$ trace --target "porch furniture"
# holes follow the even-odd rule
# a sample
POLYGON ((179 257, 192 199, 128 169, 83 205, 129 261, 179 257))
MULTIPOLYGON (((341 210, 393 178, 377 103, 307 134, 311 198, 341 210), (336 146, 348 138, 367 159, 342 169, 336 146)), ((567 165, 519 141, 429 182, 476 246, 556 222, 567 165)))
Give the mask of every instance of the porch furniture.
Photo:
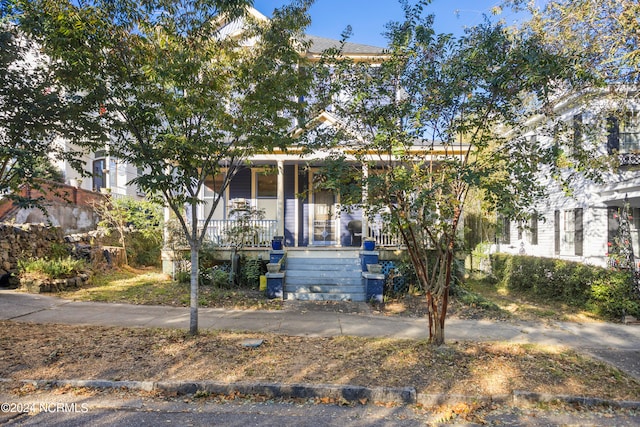
POLYGON ((362 221, 358 220, 353 220, 348 222, 347 228, 350 234, 351 238, 351 246, 360 246, 362 242, 362 221))

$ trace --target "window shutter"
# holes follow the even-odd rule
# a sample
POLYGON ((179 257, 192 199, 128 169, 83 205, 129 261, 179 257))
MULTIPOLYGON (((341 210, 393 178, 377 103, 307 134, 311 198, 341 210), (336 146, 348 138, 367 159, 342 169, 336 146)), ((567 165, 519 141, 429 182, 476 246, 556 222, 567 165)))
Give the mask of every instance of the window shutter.
POLYGON ((578 208, 574 210, 575 229, 574 248, 576 256, 583 256, 583 208, 578 208))
POLYGON ((530 229, 530 244, 533 245, 538 245, 538 214, 534 213, 531 218, 530 229))
POLYGON ((560 252, 560 211, 555 209, 554 214, 554 246, 555 254, 559 254, 560 252))
POLYGON ((583 124, 582 114, 577 114, 573 116, 573 148, 574 150, 581 146, 582 142, 582 122, 583 124))
POLYGON ((607 150, 608 154, 613 154, 619 151, 620 146, 619 129, 619 120, 615 117, 608 117, 607 120, 607 131, 608 135, 607 144, 607 150))

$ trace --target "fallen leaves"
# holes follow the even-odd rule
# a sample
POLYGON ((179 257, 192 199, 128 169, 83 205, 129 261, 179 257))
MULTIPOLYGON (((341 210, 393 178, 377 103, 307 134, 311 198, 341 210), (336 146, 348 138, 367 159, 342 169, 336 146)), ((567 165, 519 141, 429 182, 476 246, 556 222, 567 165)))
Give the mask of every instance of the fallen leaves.
POLYGON ((19 379, 65 379, 180 380, 232 382, 245 381, 283 383, 347 384, 370 387, 415 387, 419 393, 479 395, 505 394, 517 390, 629 400, 640 400, 640 383, 605 365, 561 348, 493 343, 453 342, 444 347, 434 348, 425 341, 347 337, 327 338, 292 337, 263 333, 234 333, 223 331, 204 331, 197 337, 190 337, 185 331, 130 328, 27 324, 6 321, 0 323, 3 333, 0 337, 0 377, 19 379), (239 342, 264 338, 262 345, 249 351, 240 347, 239 342))

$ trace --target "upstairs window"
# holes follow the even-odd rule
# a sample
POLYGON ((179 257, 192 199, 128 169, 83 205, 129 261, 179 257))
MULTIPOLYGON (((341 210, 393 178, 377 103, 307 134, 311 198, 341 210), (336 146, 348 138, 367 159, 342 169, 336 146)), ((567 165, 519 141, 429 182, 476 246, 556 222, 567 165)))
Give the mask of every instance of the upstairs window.
POLYGON ((640 152, 640 118, 638 112, 629 112, 621 118, 611 116, 607 120, 607 150, 609 154, 613 154, 617 152, 622 153, 629 153, 640 152))
POLYGON ((635 152, 640 151, 640 121, 638 112, 632 112, 627 114, 624 120, 620 124, 619 136, 620 140, 620 151, 624 153, 635 152))

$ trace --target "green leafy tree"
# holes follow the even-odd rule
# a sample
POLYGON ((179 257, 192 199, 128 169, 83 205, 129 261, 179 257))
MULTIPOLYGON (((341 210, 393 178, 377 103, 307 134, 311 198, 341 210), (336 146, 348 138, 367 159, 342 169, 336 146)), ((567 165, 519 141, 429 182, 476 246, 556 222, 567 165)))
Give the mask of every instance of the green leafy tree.
MULTIPOLYGON (((470 189, 476 189, 486 206, 514 217, 526 217, 528 210, 546 193, 539 176, 558 174, 561 153, 556 146, 525 135, 532 128, 524 123, 535 117, 547 117, 539 122, 554 137, 561 137, 560 120, 553 115, 553 94, 571 84, 571 62, 546 50, 534 34, 511 32, 499 24, 486 23, 470 30, 460 39, 433 31, 433 16, 425 12, 428 1, 413 6, 404 1, 406 20, 388 25, 389 57, 378 66, 352 62, 334 54, 326 58, 326 63, 333 64, 334 75, 327 86, 335 98, 334 111, 344 125, 334 128, 340 137, 319 138, 322 142, 345 141, 336 150, 334 161, 347 162, 343 153, 345 144, 362 164, 360 181, 366 190, 363 204, 370 216, 381 213, 401 237, 428 301, 430 341, 435 344, 443 344, 449 292, 453 278, 453 264, 460 236, 459 226, 470 189)), ((340 188, 341 196, 349 191, 339 175, 326 181, 340 188)), ((357 200, 357 195, 345 200, 357 200)))
MULTIPOLYGON (((541 9, 532 3, 526 4, 533 18, 527 23, 527 27, 537 32, 543 39, 547 43, 565 56, 573 56, 577 73, 596 74, 602 83, 625 83, 636 84, 640 82, 640 33, 637 28, 640 17, 640 4, 635 0, 561 0, 546 3, 541 9)), ((525 2, 515 1, 517 5, 525 2)))
POLYGON ((310 22, 307 13, 309 2, 304 1, 277 9, 270 20, 265 22, 247 13, 248 0, 156 1, 103 0, 74 2, 54 0, 16 0, 22 13, 19 23, 41 42, 48 55, 55 59, 55 74, 68 87, 98 98, 101 117, 112 136, 109 149, 113 154, 144 171, 133 182, 150 194, 161 195, 166 205, 174 212, 191 249, 191 308, 190 331, 194 335, 198 329, 198 254, 206 234, 206 228, 229 183, 251 154, 278 146, 285 147, 290 143, 289 130, 295 127, 294 115, 300 108, 298 100, 304 93, 310 77, 299 71, 303 64, 299 50, 305 47, 301 30, 310 22), (206 184, 216 193, 210 213, 199 223, 196 207, 202 203, 200 194, 206 184), (226 33, 221 28, 239 18, 246 22, 242 29, 232 25, 226 33))
MULTIPOLYGON (((609 127, 614 123, 628 123, 633 110, 632 105, 640 101, 640 92, 637 87, 640 82, 640 34, 638 27, 640 20, 640 4, 635 0, 559 0, 545 3, 543 7, 538 7, 532 2, 526 5, 532 17, 524 26, 524 30, 534 32, 548 47, 564 57, 570 58, 574 65, 574 73, 578 76, 590 76, 589 87, 591 94, 598 94, 600 103, 591 103, 588 110, 589 122, 583 125, 583 131, 595 134, 609 127)), ((522 7, 523 0, 512 0, 522 7)))
POLYGON ((127 235, 135 233, 140 234, 143 238, 153 242, 160 243, 162 236, 163 227, 161 206, 151 201, 145 200, 137 200, 133 198, 106 198, 102 201, 94 204, 93 208, 100 218, 99 226, 104 228, 108 233, 115 232, 117 235, 118 241, 124 250, 124 262, 127 266, 129 262, 127 252, 128 248, 127 235))
MULTIPOLYGON (((42 190, 42 179, 60 181, 62 177, 51 163, 64 160, 78 171, 82 171, 84 164, 79 160, 83 151, 104 139, 93 117, 84 110, 87 99, 82 96, 72 96, 59 84, 49 69, 49 59, 39 53, 33 42, 12 20, 11 10, 5 1, 0 6, 0 194, 23 207, 38 207, 42 209, 44 201, 42 197, 32 197, 30 192, 21 193, 20 189, 27 184, 31 189, 42 190), (57 138, 63 138, 74 145, 62 145, 57 138)), ((46 188, 52 189, 51 182, 46 188)))

